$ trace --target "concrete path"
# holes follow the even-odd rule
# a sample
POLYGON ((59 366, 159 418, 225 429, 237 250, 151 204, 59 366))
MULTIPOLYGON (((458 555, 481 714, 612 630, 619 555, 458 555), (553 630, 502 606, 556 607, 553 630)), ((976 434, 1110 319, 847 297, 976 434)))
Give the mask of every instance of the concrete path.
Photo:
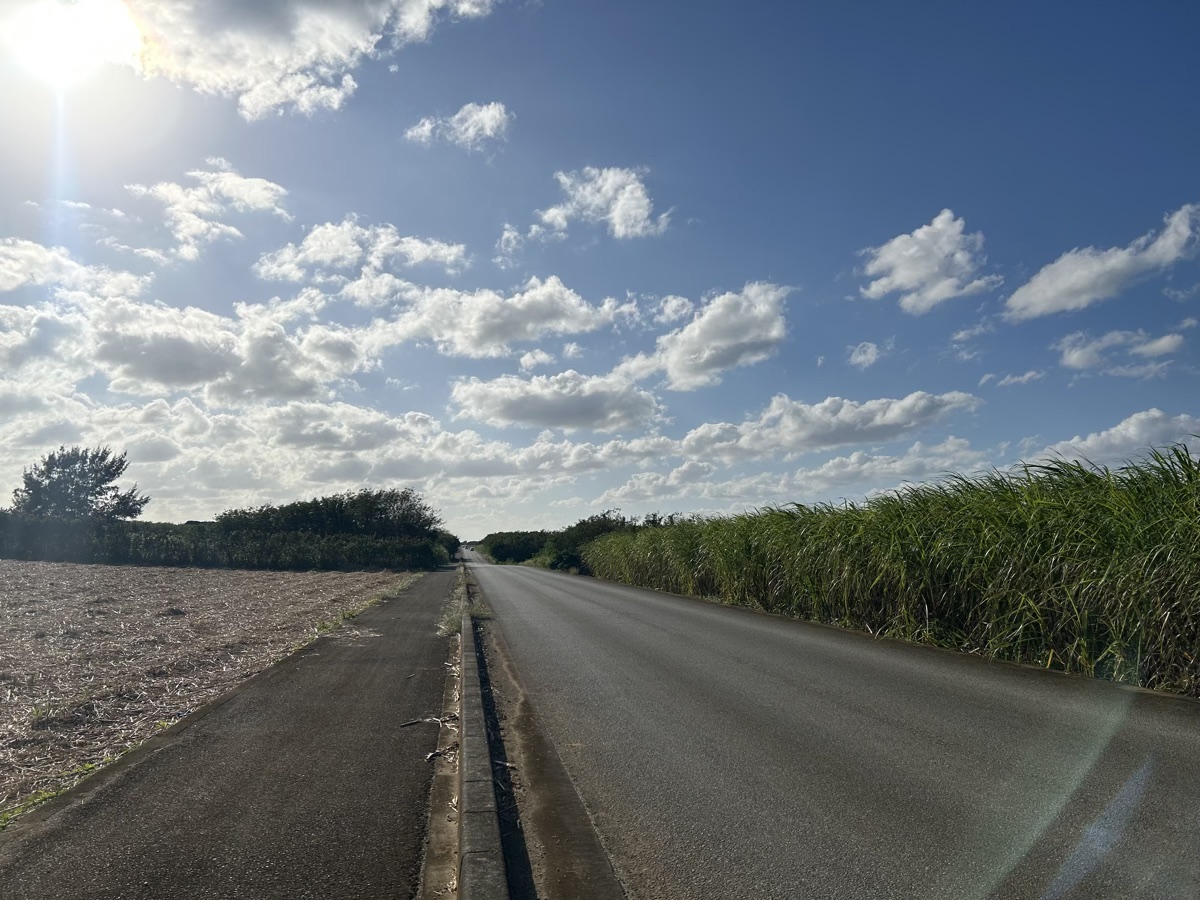
POLYGON ((587 808, 631 900, 786 900, 844 898, 1085 900, 1200 897, 1200 703, 986 660, 563 574, 518 567, 484 565, 472 554, 472 568, 527 695, 587 808))
POLYGON ((138 752, 84 783, 69 803, 29 822, 19 821, 0 836, 0 897, 27 900, 302 900, 370 900, 412 897, 418 887, 432 766, 424 757, 436 747, 438 724, 398 727, 402 722, 440 714, 449 641, 436 635, 438 616, 454 584, 452 571, 424 575, 401 594, 360 615, 343 631, 320 641, 249 682, 233 696, 147 752, 138 752))

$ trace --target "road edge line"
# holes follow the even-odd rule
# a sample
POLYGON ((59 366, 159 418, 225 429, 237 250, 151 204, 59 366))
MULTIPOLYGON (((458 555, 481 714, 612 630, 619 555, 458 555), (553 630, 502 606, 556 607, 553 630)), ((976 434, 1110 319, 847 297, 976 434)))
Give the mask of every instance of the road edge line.
POLYGON ((458 900, 509 900, 507 873, 502 846, 483 702, 473 621, 468 609, 463 611, 461 633, 459 739, 459 851, 458 900))

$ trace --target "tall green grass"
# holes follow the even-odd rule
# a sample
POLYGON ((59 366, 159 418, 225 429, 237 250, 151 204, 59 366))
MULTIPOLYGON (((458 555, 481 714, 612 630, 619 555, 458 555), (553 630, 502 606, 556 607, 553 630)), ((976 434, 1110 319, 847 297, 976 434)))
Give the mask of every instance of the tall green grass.
POLYGON ((1015 661, 1200 697, 1200 462, 1183 446, 1173 446, 1116 469, 1063 460, 909 487, 856 504, 807 506, 798 504, 730 517, 688 519, 674 524, 606 535, 583 548, 585 564, 599 577, 803 618, 1015 661))

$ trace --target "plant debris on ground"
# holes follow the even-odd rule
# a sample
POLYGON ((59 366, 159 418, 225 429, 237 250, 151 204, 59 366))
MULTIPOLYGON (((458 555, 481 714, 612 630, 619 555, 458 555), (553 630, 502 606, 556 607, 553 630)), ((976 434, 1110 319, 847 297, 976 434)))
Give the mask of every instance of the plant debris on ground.
POLYGON ((290 572, 128 567, 0 560, 0 828, 31 801, 54 795, 94 770, 315 637, 323 624, 342 620, 373 598, 400 588, 415 576, 386 572, 290 572))

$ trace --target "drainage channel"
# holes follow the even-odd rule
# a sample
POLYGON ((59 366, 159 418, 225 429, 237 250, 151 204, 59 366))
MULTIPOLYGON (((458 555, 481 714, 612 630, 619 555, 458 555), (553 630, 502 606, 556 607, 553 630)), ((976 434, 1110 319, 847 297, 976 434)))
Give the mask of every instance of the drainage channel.
MULTIPOLYGON (((498 623, 485 614, 479 618, 463 616, 460 784, 460 900, 625 900, 626 894, 614 871, 585 806, 547 734, 541 729, 533 702, 526 694, 510 658, 498 623), (497 891, 502 877, 507 894, 497 891)), ((477 586, 468 579, 469 601, 483 601, 477 586)), ((483 604, 478 602, 467 604, 477 611, 483 604)))

